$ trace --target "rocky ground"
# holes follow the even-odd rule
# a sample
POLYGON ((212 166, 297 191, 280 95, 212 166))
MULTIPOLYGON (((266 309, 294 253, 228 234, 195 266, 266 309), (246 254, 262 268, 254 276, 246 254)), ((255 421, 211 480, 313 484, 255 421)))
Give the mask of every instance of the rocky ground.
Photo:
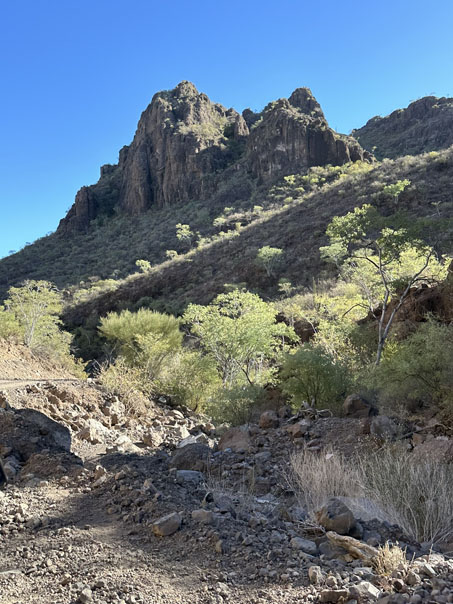
POLYGON ((385 416, 376 415, 356 398, 349 401, 349 416, 338 418, 306 408, 294 417, 287 408, 264 413, 257 424, 220 432, 205 419, 167 405, 165 400, 153 402, 145 416, 133 417, 119 400, 104 393, 96 383, 75 381, 34 381, 12 385, 0 394, 0 456, 9 481, 0 492, 0 590, 2 604, 131 603, 311 602, 453 602, 453 562, 447 554, 432 553, 386 521, 361 516, 349 500, 331 499, 319 512, 317 525, 307 519, 288 476, 289 453, 305 447, 322 456, 330 449, 350 456, 359 448, 378 448, 386 438, 401 439, 402 446, 424 452, 440 451, 444 457, 450 455, 452 440, 437 433, 433 423, 429 433, 412 424, 400 424, 385 416), (373 562, 378 546, 397 541, 406 550, 409 561, 388 575, 378 573, 373 562))

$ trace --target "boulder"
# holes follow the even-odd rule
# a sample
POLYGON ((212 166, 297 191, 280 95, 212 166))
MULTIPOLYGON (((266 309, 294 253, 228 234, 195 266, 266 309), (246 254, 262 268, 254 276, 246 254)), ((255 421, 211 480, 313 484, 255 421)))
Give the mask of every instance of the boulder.
POLYGON ((316 565, 313 565, 308 568, 308 575, 310 583, 314 585, 318 585, 322 583, 324 580, 324 574, 322 571, 320 566, 316 565))
POLYGON ((192 470, 200 472, 204 472, 208 467, 211 454, 211 450, 208 446, 201 444, 190 444, 178 449, 176 449, 170 461, 170 466, 179 470, 192 470))
POLYGON ((395 421, 387 416, 381 415, 375 417, 371 420, 370 429, 370 434, 380 439, 385 440, 393 440, 398 434, 398 426, 395 421))
POLYGON ((234 452, 246 452, 250 450, 252 445, 249 433, 248 427, 244 426, 232 428, 226 431, 221 438, 218 444, 218 449, 221 451, 225 451, 226 449, 230 449, 234 452))
POLYGON ((94 419, 89 419, 86 425, 77 435, 79 439, 88 441, 92 444, 102 444, 109 435, 109 430, 98 421, 94 419))
POLYGON ((374 406, 361 396, 357 394, 350 394, 345 400, 343 404, 343 410, 346 416, 358 418, 369 417, 377 414, 377 410, 374 406))
POLYGON ((320 525, 328 531, 333 531, 341 535, 347 535, 356 522, 353 514, 349 508, 338 498, 330 498, 316 513, 316 518, 320 525))
POLYGON ((214 515, 212 511, 201 508, 192 511, 192 519, 196 522, 203 524, 213 524, 214 520, 214 515))
POLYGON ((359 602, 372 602, 376 601, 380 594, 380 590, 371 583, 367 581, 362 581, 356 585, 352 585, 349 589, 350 596, 357 600, 359 602))
POLYGON ((280 421, 277 415, 274 411, 266 411, 261 414, 259 421, 259 427, 262 429, 268 429, 275 428, 279 426, 280 421))
POLYGON ((310 540, 305 539, 300 537, 293 537, 290 542, 290 547, 297 550, 302 551, 313 556, 317 556, 318 550, 316 543, 310 540))
POLYGON ((150 429, 147 433, 144 434, 143 438, 143 442, 146 446, 154 448, 158 447, 163 443, 164 439, 162 431, 154 430, 150 429))
POLYGON ((303 419, 293 424, 286 426, 286 430, 292 438, 301 438, 305 436, 308 432, 311 426, 311 421, 303 419))
POLYGON ((181 485, 185 484, 198 485, 204 482, 204 476, 202 472, 190 470, 176 470, 176 482, 181 485))
POLYGON ((181 517, 178 513, 174 512, 164 516, 160 518, 152 524, 152 529, 155 535, 161 537, 172 535, 174 533, 180 528, 182 521, 181 517))

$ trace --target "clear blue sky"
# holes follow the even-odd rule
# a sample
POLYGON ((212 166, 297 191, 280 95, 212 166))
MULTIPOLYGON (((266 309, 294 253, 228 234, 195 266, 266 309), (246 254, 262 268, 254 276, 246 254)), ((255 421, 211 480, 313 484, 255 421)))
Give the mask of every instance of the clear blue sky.
POLYGON ((384 115, 426 94, 453 96, 453 2, 449 0, 317 0, 242 0, 176 0, 172 2, 148 0, 5 0, 1 3, 0 36, 1 93, 0 98, 0 257, 55 228, 81 186, 97 181, 100 164, 116 162, 118 150, 132 140, 138 117, 156 91, 173 87, 184 78, 192 81, 213 100, 240 110, 247 107, 258 110, 271 100, 289 95, 297 86, 309 86, 321 104, 332 127, 345 133, 377 114, 384 115))

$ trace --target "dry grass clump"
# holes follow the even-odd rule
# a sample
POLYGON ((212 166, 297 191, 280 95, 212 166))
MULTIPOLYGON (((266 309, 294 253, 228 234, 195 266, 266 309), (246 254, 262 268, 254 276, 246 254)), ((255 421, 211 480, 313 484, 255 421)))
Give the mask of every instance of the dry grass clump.
POLYGON ((377 555, 373 561, 373 567, 377 574, 385 576, 389 576, 396 570, 405 570, 408 566, 408 562, 406 556, 406 551, 397 545, 386 542, 383 546, 379 546, 377 555))
POLYGON ((128 414, 138 416, 146 413, 149 397, 152 393, 149 385, 144 381, 143 372, 140 368, 128 366, 122 358, 118 358, 115 363, 103 365, 99 372, 98 377, 102 385, 108 393, 118 396, 123 403, 128 414))
POLYGON ((291 482, 295 483, 300 503, 310 517, 314 517, 314 512, 322 506, 326 499, 337 496, 345 496, 352 497, 361 495, 361 476, 359 467, 352 461, 346 460, 341 454, 335 453, 331 450, 326 450, 321 453, 312 452, 305 448, 291 456, 291 463, 293 475, 291 482))
POLYGON ((365 495, 383 507, 394 523, 398 524, 407 534, 420 542, 437 542, 449 539, 453 536, 453 464, 414 460, 406 451, 390 448, 381 449, 378 453, 361 459, 360 466, 365 495))
POLYGON ((344 496, 369 500, 371 506, 381 509, 390 522, 398 525, 409 536, 420 542, 442 542, 453 538, 453 464, 416 460, 412 458, 410 453, 400 448, 387 447, 373 454, 364 455, 361 459, 346 459, 339 454, 330 451, 319 454, 304 450, 293 455, 291 461, 293 477, 301 504, 311 516, 329 497, 344 496))

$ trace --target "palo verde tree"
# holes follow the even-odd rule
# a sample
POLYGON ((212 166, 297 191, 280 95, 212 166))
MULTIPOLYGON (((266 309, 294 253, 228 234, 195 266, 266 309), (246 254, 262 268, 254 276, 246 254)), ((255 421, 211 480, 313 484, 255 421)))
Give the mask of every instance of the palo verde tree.
POLYGON ((380 363, 393 321, 412 288, 422 283, 428 284, 441 281, 446 277, 448 264, 447 258, 439 255, 437 251, 438 235, 442 230, 427 221, 399 214, 395 214, 389 217, 382 216, 373 206, 366 204, 343 216, 334 217, 326 230, 331 244, 320 249, 321 254, 325 259, 335 262, 339 268, 342 278, 358 285, 363 297, 361 304, 366 305, 378 322, 378 339, 376 355, 376 366, 380 363))
POLYGON ((40 347, 54 339, 59 332, 60 319, 59 314, 62 309, 62 296, 52 283, 45 281, 26 280, 21 287, 11 287, 8 292, 8 298, 5 302, 6 311, 12 314, 22 329, 24 342, 27 347, 32 348, 40 347))
POLYGON ((271 305, 266 303, 255 293, 236 291, 218 295, 209 306, 189 305, 183 318, 184 322, 191 325, 191 332, 199 339, 201 347, 214 358, 221 375, 224 386, 231 386, 239 376, 243 376, 250 385, 258 383, 268 376, 268 363, 283 346, 285 342, 297 339, 294 330, 282 323, 276 323, 277 310, 271 305))
POLYGON ((257 265, 264 269, 268 277, 272 277, 276 273, 278 269, 281 265, 283 260, 283 250, 279 248, 269 246, 265 246, 260 248, 257 255, 256 260, 257 265))

